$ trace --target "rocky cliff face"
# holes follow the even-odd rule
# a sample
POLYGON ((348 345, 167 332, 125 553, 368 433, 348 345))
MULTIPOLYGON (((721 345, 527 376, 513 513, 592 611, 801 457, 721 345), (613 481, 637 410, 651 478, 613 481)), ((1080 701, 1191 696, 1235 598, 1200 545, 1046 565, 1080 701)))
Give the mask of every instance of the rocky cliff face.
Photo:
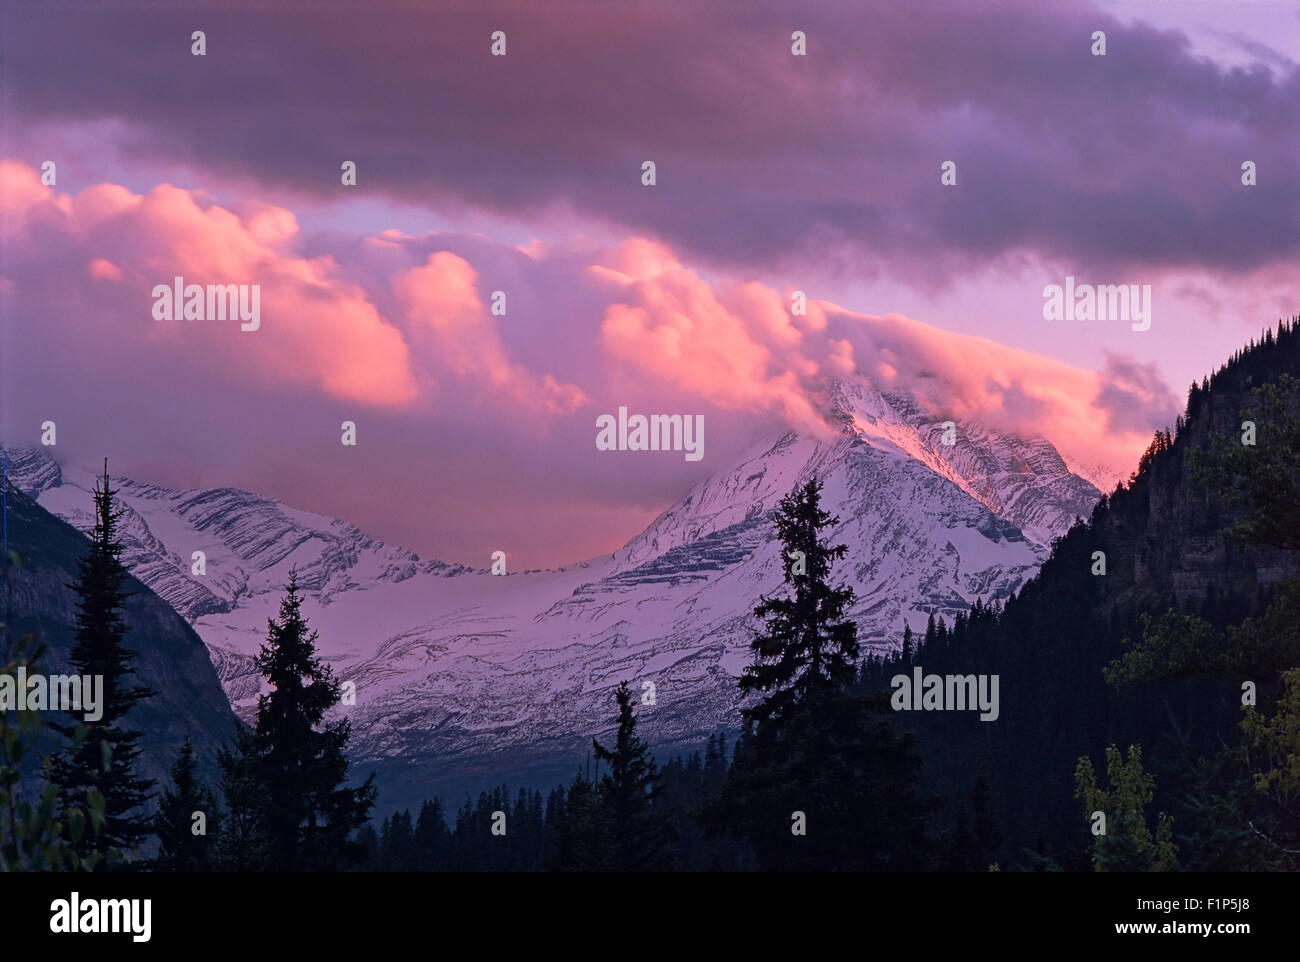
POLYGON ((1100 527, 1109 550, 1108 575, 1116 579, 1113 590, 1134 592, 1144 596, 1174 596, 1181 602, 1200 602, 1209 595, 1230 591, 1252 596, 1259 586, 1300 575, 1300 559, 1291 554, 1242 553, 1227 543, 1221 534, 1234 518, 1232 510, 1192 482, 1191 452, 1208 448, 1212 437, 1240 439, 1246 413, 1255 403, 1250 389, 1283 373, 1300 373, 1300 338, 1293 334, 1275 344, 1259 347, 1216 373, 1210 392, 1199 392, 1173 442, 1163 450, 1151 449, 1149 469, 1111 497, 1100 527))
MULTIPOLYGON (((143 734, 140 772, 168 787, 168 773, 176 752, 188 733, 195 743, 209 781, 215 777, 215 749, 232 737, 237 723, 202 641, 189 624, 142 582, 134 578, 128 580, 124 618, 129 629, 125 642, 137 655, 134 662, 138 679, 158 693, 136 707, 128 718, 143 734)), ((22 557, 22 565, 5 567, 2 597, 6 606, 7 638, 31 634, 46 645, 48 652, 41 665, 48 674, 68 671, 68 655, 72 646, 76 595, 66 586, 76 578, 77 561, 88 545, 82 532, 56 517, 11 485, 7 491, 9 549, 22 557)), ((34 779, 25 778, 25 789, 34 787, 34 779)))

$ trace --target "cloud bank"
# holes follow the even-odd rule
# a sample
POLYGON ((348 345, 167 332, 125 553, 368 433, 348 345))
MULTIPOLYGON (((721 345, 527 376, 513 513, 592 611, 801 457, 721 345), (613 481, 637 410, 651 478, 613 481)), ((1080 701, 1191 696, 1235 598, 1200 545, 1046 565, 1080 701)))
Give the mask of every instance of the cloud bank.
POLYGON ((74 192, 42 186, 33 167, 11 162, 0 165, 5 314, 3 438, 33 444, 45 419, 59 424, 59 454, 84 464, 109 454, 118 470, 181 486, 238 484, 353 521, 423 553, 480 565, 503 544, 535 565, 561 563, 613 549, 671 500, 764 434, 790 429, 825 433, 822 399, 829 378, 863 376, 885 389, 907 391, 940 414, 1047 437, 1076 459, 1126 468, 1176 409, 1175 396, 1154 368, 1114 355, 1100 374, 975 336, 954 334, 899 315, 866 315, 812 298, 804 315, 791 312, 793 292, 690 267, 684 255, 645 237, 605 247, 582 244, 522 247, 451 234, 303 235, 293 211, 247 199, 226 207, 166 183, 141 194, 111 183, 74 192), (704 413, 710 424, 705 460, 619 461, 595 452, 595 418, 622 405, 644 411, 704 413), (244 333, 236 321, 154 321, 149 291, 177 274, 195 283, 262 284, 262 326, 244 333), (356 449, 339 445, 339 425, 346 418, 359 425, 356 449), (496 289, 508 294, 505 315, 490 311, 496 289))
MULTIPOLYGON (((83 128, 93 147, 133 167, 180 163, 216 179, 320 200, 338 199, 341 161, 358 164, 358 191, 447 213, 471 208, 533 222, 581 220, 661 242, 694 262, 731 270, 833 264, 868 277, 884 273, 927 286, 1028 250, 1065 264, 1076 273, 1173 268, 1247 271, 1300 254, 1300 65, 1279 53, 1233 68, 1199 56, 1182 33, 1124 21, 1087 2, 1000 1, 877 3, 869 14, 842 2, 666 5, 650 1, 391 5, 379 16, 355 7, 269 1, 255 5, 17 7, 8 13, 5 69, 11 137, 25 151, 40 151, 58 129, 83 128), (638 180, 644 159, 658 163, 658 185, 649 191, 638 180), (200 25, 207 33, 207 56, 191 56, 189 34, 200 25), (489 35, 500 28, 508 34, 508 56, 491 57, 489 35), (1250 159, 1259 169, 1258 187, 1242 190, 1240 165, 1250 159), (939 189, 940 163, 957 163, 957 188, 939 189), (791 56, 791 34, 806 33, 808 56, 791 56), (1107 33, 1107 56, 1090 55, 1095 30, 1107 33), (119 124, 109 141, 95 138, 96 125, 119 124)), ((1233 27, 1232 4, 1223 4, 1224 29, 1233 27)))

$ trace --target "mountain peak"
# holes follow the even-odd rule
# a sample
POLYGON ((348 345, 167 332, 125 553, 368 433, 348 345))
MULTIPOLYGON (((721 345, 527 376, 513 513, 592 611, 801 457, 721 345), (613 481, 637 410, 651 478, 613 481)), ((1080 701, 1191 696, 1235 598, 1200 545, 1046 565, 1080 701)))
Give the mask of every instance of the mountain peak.
MULTIPOLYGON (((877 392, 866 381, 833 384, 827 397, 844 433, 825 439, 789 431, 753 446, 737 463, 701 482, 610 557, 558 570, 501 577, 433 562, 370 538, 350 524, 294 509, 261 495, 232 488, 177 491, 118 477, 122 503, 129 511, 127 559, 134 573, 183 612, 207 644, 231 702, 247 715, 259 689, 253 661, 291 565, 298 567, 322 650, 340 678, 357 683, 358 703, 352 710, 357 761, 375 765, 393 757, 419 794, 449 771, 452 757, 530 758, 559 776, 604 719, 613 688, 622 680, 654 679, 661 704, 646 720, 646 733, 659 747, 694 746, 740 706, 734 678, 748 661, 755 600, 782 587, 783 565, 770 516, 785 495, 814 476, 823 482, 823 506, 840 520, 832 536, 850 548, 834 577, 855 589, 854 617, 864 647, 895 648, 905 622, 920 630, 931 612, 951 617, 979 599, 1006 598, 1037 572, 1054 538, 1092 510, 1099 493, 1069 470, 1053 446, 958 421, 955 446, 945 444, 943 425, 908 397, 877 392), (191 574, 191 551, 207 551, 207 575, 191 574)), ((23 483, 39 489, 41 504, 70 519, 84 512, 91 499, 72 469, 58 474, 39 459, 22 459, 23 483)))

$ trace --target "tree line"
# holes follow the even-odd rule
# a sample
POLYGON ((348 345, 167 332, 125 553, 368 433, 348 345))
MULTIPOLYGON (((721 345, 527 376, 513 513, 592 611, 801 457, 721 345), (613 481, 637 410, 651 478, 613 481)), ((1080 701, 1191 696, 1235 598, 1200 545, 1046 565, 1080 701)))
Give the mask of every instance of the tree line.
MULTIPOLYGON (((0 715, 0 855, 7 870, 332 871, 364 868, 600 871, 817 867, 832 858, 862 868, 927 867, 941 852, 926 823, 939 800, 918 793, 919 758, 910 740, 896 734, 887 709, 852 692, 858 650, 855 624, 844 616, 853 590, 829 585, 830 566, 847 549, 827 544, 822 531, 837 522, 820 509, 820 484, 814 478, 781 502, 777 530, 790 560, 785 576, 790 595, 762 598, 756 611, 767 627, 752 640, 754 659, 739 684, 755 696, 733 751, 724 730, 711 737, 705 751, 659 765, 638 730, 634 699, 626 681, 614 692, 618 729, 609 745, 593 738, 587 769, 547 794, 496 788, 462 804, 450 828, 441 798, 384 820, 378 832, 368 824, 376 793, 373 776, 349 786, 347 718, 327 723, 326 715, 340 700, 340 685, 316 653, 317 635, 305 618, 295 573, 255 661, 266 683, 253 726, 240 726, 217 757, 218 785, 203 784, 194 745, 186 738, 163 789, 139 774, 140 734, 129 724, 131 708, 155 694, 135 681, 122 611, 127 577, 118 532, 120 513, 106 468, 94 491, 95 523, 73 589, 77 598, 75 640, 69 659, 76 673, 103 676, 105 708, 99 720, 53 724, 61 744, 44 763, 45 790, 36 806, 18 797, 19 763, 41 736, 41 721, 34 711, 0 715)), ((13 663, 37 672, 41 655, 25 638, 13 663)))

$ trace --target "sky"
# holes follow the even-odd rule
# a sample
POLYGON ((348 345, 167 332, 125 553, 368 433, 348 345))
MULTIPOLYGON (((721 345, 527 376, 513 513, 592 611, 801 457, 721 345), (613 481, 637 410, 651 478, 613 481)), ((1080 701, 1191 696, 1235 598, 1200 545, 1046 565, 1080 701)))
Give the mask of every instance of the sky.
POLYGON ((923 393, 932 412, 1047 437, 1072 459, 1127 473, 1155 430, 1172 423, 1189 386, 1267 326, 1300 311, 1300 1, 1162 2, 665 3, 227 4, 136 2, 3 5, 0 159, 0 439, 38 444, 45 420, 57 424, 56 457, 175 487, 238 485, 344 520, 422 555, 484 567, 502 549, 515 569, 563 564, 614 550, 700 481, 782 430, 826 432, 821 403, 828 378, 863 375, 883 388, 923 393), (705 416, 705 456, 596 450, 596 417, 628 411, 705 416), (228 320, 156 320, 153 289, 180 274, 187 283, 259 285, 261 320, 255 332, 228 320), (1046 320, 1044 287, 1076 283, 1151 286, 1150 330, 1119 320, 1046 320), (356 424, 356 446, 340 444, 342 421, 356 424), (505 33, 505 56, 492 55, 493 31, 505 33), (343 184, 343 162, 356 164, 356 185, 343 184), (491 311, 495 291, 506 293, 504 316, 491 311))

